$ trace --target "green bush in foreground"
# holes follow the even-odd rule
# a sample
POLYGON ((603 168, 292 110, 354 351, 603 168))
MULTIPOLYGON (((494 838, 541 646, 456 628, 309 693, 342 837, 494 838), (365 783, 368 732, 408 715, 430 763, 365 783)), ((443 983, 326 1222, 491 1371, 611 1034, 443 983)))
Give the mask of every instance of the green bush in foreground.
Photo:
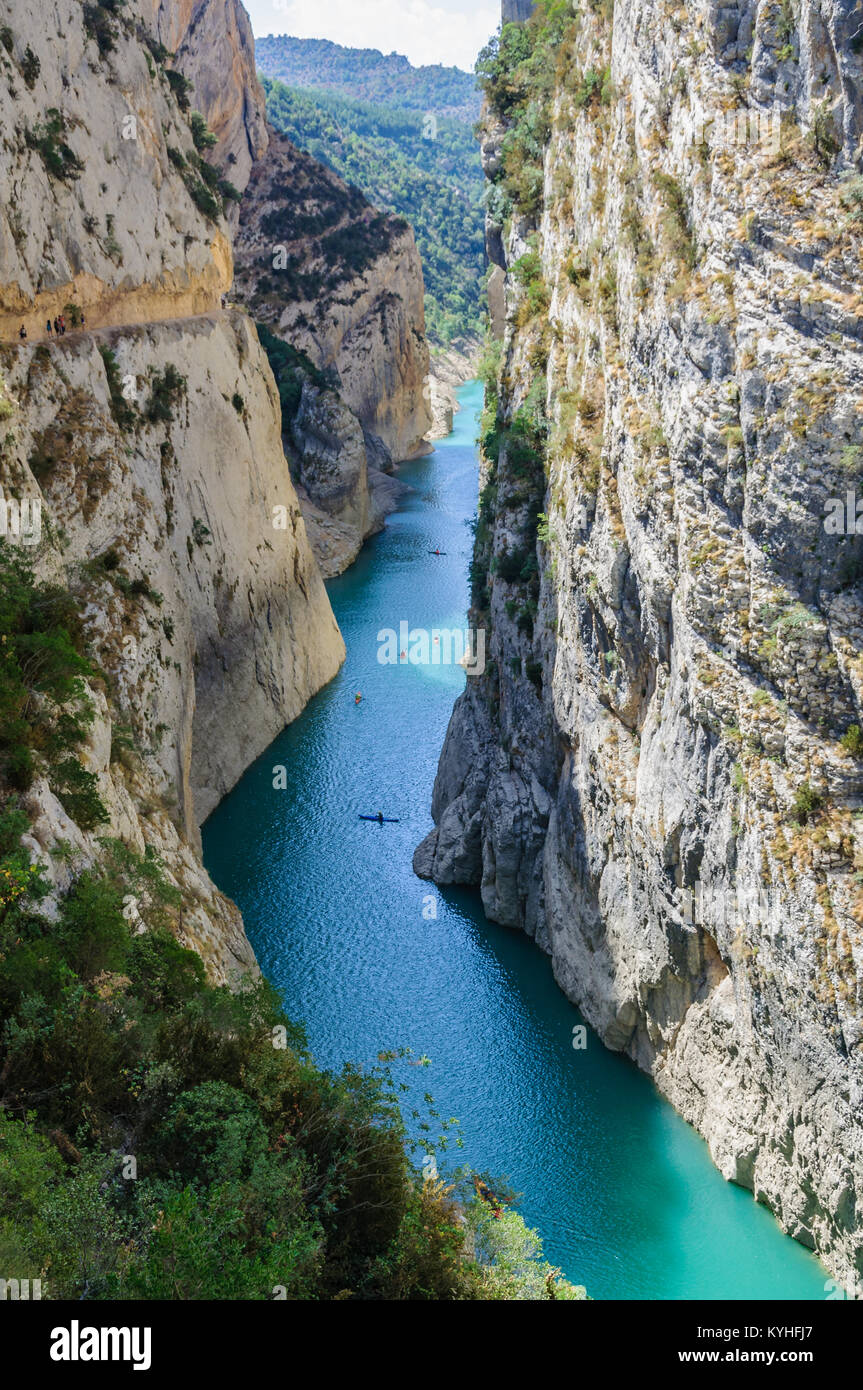
POLYGON ((410 1163, 392 1084, 385 1069, 364 1074, 351 1067, 336 1077, 317 1070, 265 983, 237 993, 204 985, 197 956, 181 950, 164 929, 134 938, 122 916, 120 890, 108 876, 93 879, 61 907, 60 925, 49 933, 20 897, 2 937, 3 1115, 0 1119, 0 1254, 16 1278, 41 1278, 47 1298, 265 1299, 282 1289, 289 1298, 428 1299, 556 1298, 577 1296, 542 1260, 538 1239, 512 1211, 496 1218, 477 1196, 462 1208, 441 1183, 423 1182, 410 1163), (290 1046, 273 1047, 273 1027, 287 1030, 290 1046), (8 955, 13 930, 19 947, 8 955))

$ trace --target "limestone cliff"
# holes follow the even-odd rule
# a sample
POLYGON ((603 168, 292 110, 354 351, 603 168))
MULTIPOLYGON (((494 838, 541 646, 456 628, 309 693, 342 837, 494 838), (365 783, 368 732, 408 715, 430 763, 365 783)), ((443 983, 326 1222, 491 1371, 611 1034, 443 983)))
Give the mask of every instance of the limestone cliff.
POLYGON ((447 437, 452 431, 454 414, 459 410, 457 387, 476 379, 482 348, 481 338, 476 337, 455 340, 446 348, 437 348, 432 352, 428 385, 429 404, 434 423, 426 436, 430 441, 447 437))
POLYGON ((619 0, 546 23, 541 10, 528 25, 531 64, 505 31, 482 138, 490 189, 489 246, 500 270, 491 300, 500 364, 489 380, 471 618, 490 629, 490 664, 456 704, 434 791, 435 831, 416 853, 416 870, 443 883, 478 883, 489 917, 527 932, 551 955, 557 980, 609 1046, 634 1058, 705 1137, 722 1173, 751 1190, 853 1290, 863 1272, 863 1019, 863 902, 861 894, 863 560, 854 492, 863 476, 863 299, 861 295, 863 16, 854 1, 663 5, 651 0, 619 0), (538 160, 530 139, 545 131, 538 160))
POLYGON ((367 432, 379 438, 396 462, 428 451, 424 437, 432 422, 423 388, 429 371, 429 354, 425 338, 422 269, 412 230, 402 220, 374 209, 360 193, 274 131, 266 155, 254 169, 241 210, 240 227, 235 247, 237 294, 254 316, 307 355, 318 368, 336 371, 341 395, 367 432))
MULTIPOLYGON (((254 327, 240 311, 219 308, 233 271, 217 176, 195 147, 184 86, 153 32, 151 4, 82 7, 77 0, 57 0, 54 23, 0 3, 0 118, 5 154, 0 181, 0 326, 4 401, 0 479, 6 498, 42 500, 41 543, 28 547, 39 574, 58 580, 82 606, 93 652, 104 679, 90 690, 96 713, 85 761, 110 817, 97 833, 118 836, 134 849, 155 848, 184 894, 177 935, 198 949, 216 980, 255 962, 237 909, 216 891, 200 864, 198 825, 254 758, 335 672, 345 652, 310 548, 282 446, 278 393, 254 327), (70 333, 48 336, 45 320, 64 312, 70 333)), ((28 793, 32 847, 59 888, 100 855, 98 836, 74 826, 51 788, 51 768, 45 767, 28 793)), ((219 72, 232 81, 232 35, 210 25, 207 50, 219 72)), ((172 43, 190 31, 175 14, 172 43)))
MULTIPOLYGON (((254 164, 258 166, 244 208, 235 295, 259 318, 331 375, 324 392, 310 380, 303 395, 302 419, 284 412, 284 440, 313 551, 324 578, 339 573, 355 559, 365 539, 380 529, 404 489, 391 477, 393 461, 427 449, 421 437, 431 422, 426 409, 428 357, 424 336, 422 272, 413 239, 400 224, 401 245, 391 258, 392 228, 340 181, 267 128, 264 94, 257 79, 251 25, 239 0, 152 0, 154 32, 171 57, 165 60, 191 84, 185 98, 204 118, 216 141, 210 158, 240 194, 247 189, 254 164), (271 300, 261 309, 257 275, 247 261, 248 247, 260 243, 260 218, 270 234, 277 207, 299 235, 300 246, 291 244, 291 272, 281 278, 284 298, 275 317, 271 300), (324 321, 320 282, 325 283, 327 304, 334 284, 351 307, 340 328, 323 343, 304 332, 311 318, 324 321), (308 199, 318 195, 311 222, 292 224, 292 207, 300 188, 308 199), (315 217, 322 215, 336 235, 320 246, 314 244, 315 217), (292 270, 300 256, 306 257, 306 275, 298 281, 292 270), (365 242, 371 254, 356 260, 357 247, 365 242), (380 248, 388 255, 378 266, 372 262, 380 248), (392 278, 394 292, 380 292, 392 278)), ((231 197, 223 208, 234 232, 240 216, 239 204, 231 197)))
POLYGON ((314 553, 325 578, 341 573, 354 561, 365 540, 382 529, 386 518, 409 489, 391 474, 393 461, 380 443, 364 432, 359 421, 334 386, 303 380, 299 407, 290 425, 289 456, 294 466, 302 509, 314 553))
POLYGON ((263 154, 267 145, 265 98, 257 78, 253 35, 248 15, 239 0, 150 0, 151 28, 161 44, 173 55, 172 63, 191 83, 190 103, 203 114, 218 142, 214 152, 216 161, 240 192, 246 188, 253 163, 263 154))
POLYGON ((31 338, 44 332, 46 323, 73 301, 94 326, 192 315, 212 310, 231 282, 231 254, 226 229, 214 199, 207 217, 198 207, 208 189, 192 161, 196 154, 189 128, 173 94, 169 67, 159 64, 136 35, 131 6, 114 13, 93 6, 101 27, 86 22, 79 5, 63 4, 57 14, 64 42, 48 34, 38 15, 4 1, 0 13, 8 42, 0 48, 4 195, 0 209, 0 339, 10 340, 23 322, 31 338))

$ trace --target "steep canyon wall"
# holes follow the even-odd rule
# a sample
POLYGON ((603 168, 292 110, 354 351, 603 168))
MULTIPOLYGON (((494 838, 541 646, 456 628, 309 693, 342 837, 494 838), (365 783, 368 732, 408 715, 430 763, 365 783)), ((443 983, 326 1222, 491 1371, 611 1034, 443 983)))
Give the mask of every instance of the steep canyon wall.
MULTIPOLYGON (((238 310, 220 307, 232 277, 230 234, 197 151, 167 46, 207 33, 199 58, 219 74, 225 141, 257 153, 253 65, 236 38, 249 23, 235 6, 212 6, 203 17, 141 2, 115 11, 57 0, 51 15, 0 5, 0 121, 4 150, 0 207, 0 323, 4 410, 0 479, 6 499, 41 499, 42 543, 26 548, 39 574, 66 587, 81 605, 102 680, 90 686, 96 715, 84 759, 110 817, 97 833, 80 831, 65 812, 45 767, 27 794, 32 847, 59 890, 100 855, 99 835, 115 835, 140 852, 155 848, 185 896, 177 934, 200 951, 214 979, 254 964, 238 911, 216 892, 200 864, 198 826, 253 759, 337 670, 345 651, 307 537, 282 445, 278 393, 252 323, 238 310), (48 337, 45 319, 66 312, 69 333, 48 337), (72 846, 72 858, 49 854, 59 841, 72 846), (85 331, 75 331, 79 311, 86 315, 85 331)), ((198 65, 195 88, 206 90, 198 65)))
POLYGON ((434 791, 435 830, 415 855, 416 871, 441 883, 477 883, 490 918, 528 933, 551 955, 557 980, 608 1045, 631 1056, 703 1135, 724 1176, 750 1188, 853 1289, 863 1273, 863 1060, 862 737, 863 556, 854 525, 834 521, 863 474, 862 178, 863 14, 854 2, 618 3, 577 5, 575 17, 531 20, 521 39, 505 42, 484 118, 483 155, 491 186, 488 243, 497 265, 490 295, 500 361, 489 377, 471 621, 490 630, 491 664, 456 703, 434 791))

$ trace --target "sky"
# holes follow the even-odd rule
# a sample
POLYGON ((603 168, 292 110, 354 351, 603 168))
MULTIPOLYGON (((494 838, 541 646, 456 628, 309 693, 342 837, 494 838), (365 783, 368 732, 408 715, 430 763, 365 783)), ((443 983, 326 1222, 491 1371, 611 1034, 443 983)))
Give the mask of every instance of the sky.
POLYGON ((442 63, 472 71, 478 52, 496 30, 500 17, 500 0, 242 0, 249 13, 255 35, 286 34, 303 38, 325 38, 349 47, 376 48, 385 53, 396 52, 406 55, 413 65, 442 63))

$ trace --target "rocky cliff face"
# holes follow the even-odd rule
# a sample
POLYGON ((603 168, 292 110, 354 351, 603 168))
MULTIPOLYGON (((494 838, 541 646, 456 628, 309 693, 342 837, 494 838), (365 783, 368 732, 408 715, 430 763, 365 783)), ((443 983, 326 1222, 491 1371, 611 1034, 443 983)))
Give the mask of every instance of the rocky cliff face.
MULTIPOLYGON (((264 93, 256 77, 254 45, 249 19, 238 0, 151 0, 154 34, 171 56, 165 60, 191 84, 187 97, 190 109, 199 109, 216 139, 210 158, 239 193, 245 191, 257 166, 245 205, 237 252, 236 294, 253 314, 331 374, 326 390, 309 381, 299 417, 284 418, 285 440, 312 549, 324 578, 340 573, 355 559, 365 539, 379 530, 403 491, 391 474, 393 461, 427 451, 423 435, 430 425, 427 350, 424 335, 422 270, 411 233, 393 219, 383 218, 327 171, 267 128, 264 93), (260 270, 273 271, 273 256, 265 254, 277 231, 288 263, 275 276, 282 298, 259 294, 260 270), (300 194, 305 198, 303 218, 295 219, 294 204, 300 194), (322 227, 330 234, 319 247, 313 238, 322 227), (339 308, 332 312, 336 285, 339 308)), ((239 204, 230 198, 223 208, 234 233, 240 217, 239 204)))
POLYGON ((303 383, 297 412, 290 425, 288 451, 294 468, 301 505, 312 548, 324 579, 342 573, 355 559, 365 540, 383 528, 386 518, 409 489, 391 475, 392 461, 381 442, 364 432, 356 415, 349 408, 337 389, 306 379, 303 383))
POLYGON ((31 338, 44 332, 46 322, 74 301, 94 326, 193 315, 211 310, 232 280, 230 249, 225 226, 214 203, 214 217, 203 216, 196 202, 204 183, 188 161, 195 153, 187 123, 173 96, 168 72, 136 37, 131 8, 119 18, 95 5, 90 13, 102 17, 87 26, 80 11, 69 3, 58 11, 58 26, 63 24, 63 43, 46 34, 38 18, 4 3, 0 11, 8 42, 0 48, 4 195, 0 218, 0 339, 12 339, 23 322, 31 338), (185 185, 176 161, 182 160, 185 185))
MULTIPOLYGON (((4 385, 0 480, 6 497, 42 501, 41 543, 28 548, 38 573, 58 580, 80 602, 105 686, 91 690, 96 713, 85 761, 111 818, 98 832, 118 836, 137 851, 156 848, 185 897, 177 934, 200 951, 214 979, 254 963, 239 914, 215 889, 200 865, 198 825, 268 742, 337 669, 345 651, 311 552, 282 446, 279 401, 271 371, 249 319, 218 304, 233 275, 227 228, 211 195, 219 186, 197 157, 178 83, 151 29, 151 5, 83 8, 76 0, 57 0, 55 26, 19 7, 0 6, 0 117, 5 147, 0 204, 0 328, 4 385), (71 331, 83 309, 85 330, 48 337, 44 320, 64 311, 71 331)), ((100 853, 97 837, 74 826, 50 788, 47 767, 28 793, 32 847, 59 888, 100 853), (58 843, 72 846, 72 857, 51 855, 58 843)), ((233 74, 231 34, 210 26, 208 48, 218 71, 233 74)), ((190 34, 184 18, 174 15, 173 35, 190 34)))
POLYGON ((392 475, 394 463, 430 451, 425 435, 432 429, 436 384, 429 376, 429 350, 425 339, 422 267, 411 230, 401 220, 374 209, 358 191, 272 130, 268 150, 254 169, 243 205, 237 244, 236 294, 273 337, 267 340, 283 398, 285 442, 314 552, 325 578, 341 572, 355 559, 365 539, 380 529, 405 490, 392 475))
POLYGON ((256 72, 254 41, 249 17, 238 0, 150 0, 151 31, 173 56, 173 64, 191 83, 190 104, 204 115, 212 132, 216 135, 215 160, 240 192, 246 188, 253 164, 267 148, 265 100, 256 72))
POLYGON ((473 622, 490 628, 491 665, 456 704, 434 791, 435 831, 416 853, 416 871, 444 883, 479 883, 489 917, 527 932, 551 955, 557 980, 609 1046, 634 1058, 705 1137, 722 1173, 749 1188, 853 1289, 863 1273, 863 1078, 861 841, 863 569, 854 493, 863 475, 863 351, 860 7, 848 2, 663 6, 645 0, 586 7, 552 35, 534 18, 530 43, 546 56, 528 77, 510 52, 482 141, 492 189, 489 243, 498 262, 499 370, 489 386, 479 524, 473 576, 473 622), (526 130, 547 120, 541 166, 532 167, 526 130), (544 108, 535 73, 546 73, 550 95, 544 108))
POLYGON ((400 461, 429 451, 424 437, 432 423, 424 388, 429 369, 429 355, 425 337, 422 268, 411 229, 399 219, 374 209, 363 196, 284 138, 271 131, 268 153, 254 169, 243 205, 236 247, 237 292, 254 316, 307 355, 318 368, 336 371, 341 395, 367 432, 381 440, 394 460, 400 461))

